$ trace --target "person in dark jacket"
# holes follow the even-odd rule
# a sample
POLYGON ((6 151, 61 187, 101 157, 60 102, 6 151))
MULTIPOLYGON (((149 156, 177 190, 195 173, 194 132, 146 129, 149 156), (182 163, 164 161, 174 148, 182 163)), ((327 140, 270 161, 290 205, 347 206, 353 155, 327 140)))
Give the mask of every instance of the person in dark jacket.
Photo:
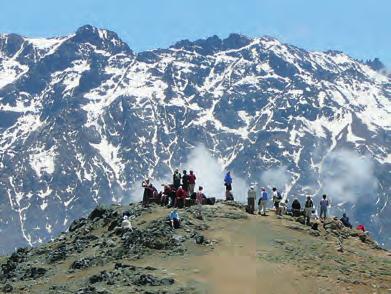
POLYGON ((301 215, 301 205, 298 199, 296 198, 295 198, 292 203, 291 208, 292 208, 292 212, 293 216, 297 217, 301 215))
POLYGON ((149 179, 147 179, 143 181, 142 186, 144 188, 144 192, 143 196, 142 205, 144 207, 148 207, 149 205, 150 200, 153 196, 153 193, 154 191, 151 186, 149 179))
POLYGON ((181 184, 181 180, 182 178, 181 174, 180 174, 178 169, 177 168, 174 172, 173 177, 173 183, 175 190, 177 190, 181 184))
POLYGON ((189 190, 189 175, 188 175, 186 170, 183 171, 182 182, 182 187, 187 193, 189 190))
POLYGON ((343 213, 343 215, 341 219, 340 220, 344 226, 349 228, 352 229, 352 226, 349 220, 349 217, 347 217, 346 213, 343 213))

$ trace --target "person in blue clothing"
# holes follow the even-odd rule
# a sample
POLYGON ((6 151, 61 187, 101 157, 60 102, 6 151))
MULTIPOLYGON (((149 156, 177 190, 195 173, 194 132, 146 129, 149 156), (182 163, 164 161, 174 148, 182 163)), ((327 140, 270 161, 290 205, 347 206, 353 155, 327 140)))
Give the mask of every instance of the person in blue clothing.
POLYGON ((258 203, 258 214, 260 214, 264 216, 266 216, 266 206, 268 199, 268 193, 267 193, 265 188, 262 188, 261 190, 261 194, 258 203))
POLYGON ((224 180, 224 184, 226 187, 226 191, 231 191, 232 189, 232 178, 229 170, 225 176, 224 180))
POLYGON ((175 209, 171 211, 169 215, 170 223, 170 224, 174 230, 180 227, 180 223, 181 221, 179 216, 179 212, 178 214, 177 209, 175 209))

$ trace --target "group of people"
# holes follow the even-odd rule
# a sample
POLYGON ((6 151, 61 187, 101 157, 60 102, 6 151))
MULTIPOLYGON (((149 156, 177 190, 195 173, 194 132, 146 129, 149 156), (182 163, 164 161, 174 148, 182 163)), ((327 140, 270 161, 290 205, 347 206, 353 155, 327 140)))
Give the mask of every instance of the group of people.
MULTIPOLYGON (((168 217, 170 225, 174 228, 180 227, 180 217, 177 209, 194 205, 201 205, 208 204, 213 205, 215 201, 214 197, 208 198, 204 193, 204 188, 200 185, 196 191, 195 187, 197 178, 193 170, 190 170, 188 174, 185 169, 181 174, 177 168, 172 175, 172 183, 168 184, 163 184, 163 190, 159 193, 148 178, 141 183, 144 190, 142 202, 142 207, 148 207, 151 202, 156 203, 169 208, 173 208, 168 217)), ((226 187, 226 195, 233 201, 232 191, 232 178, 228 172, 224 180, 224 184, 226 187)))
MULTIPOLYGON (((276 215, 290 215, 295 217, 304 216, 304 223, 310 226, 311 219, 316 213, 314 202, 311 196, 307 196, 303 207, 298 198, 294 199, 290 207, 288 205, 288 199, 284 198, 279 190, 275 187, 273 187, 271 193, 271 199, 276 215)), ((258 200, 258 214, 265 216, 266 212, 267 204, 269 200, 269 194, 266 190, 266 188, 261 188, 260 194, 258 200)), ((319 217, 322 222, 328 217, 328 209, 330 206, 330 202, 326 194, 323 194, 319 203, 319 217)), ((246 209, 248 213, 255 214, 255 205, 257 197, 257 192, 253 186, 250 186, 247 197, 248 201, 246 209)), ((352 228, 352 226, 345 212, 340 220, 345 227, 352 228)), ((359 225, 355 228, 365 232, 365 228, 363 225, 359 225)))
MULTIPOLYGON (((197 190, 195 189, 197 177, 192 169, 188 174, 185 169, 181 174, 177 168, 172 175, 172 184, 163 184, 163 191, 159 192, 157 190, 147 178, 142 184, 144 191, 142 203, 143 207, 148 207, 151 202, 153 202, 173 209, 168 216, 170 225, 174 228, 180 227, 180 217, 177 209, 194 205, 214 204, 216 198, 209 198, 205 196, 203 187, 199 186, 197 190)), ((265 216, 270 199, 274 208, 276 215, 281 216, 285 214, 291 215, 295 217, 304 216, 304 223, 310 225, 311 219, 316 212, 314 203, 311 196, 307 196, 303 207, 298 198, 294 199, 290 207, 288 205, 288 199, 283 197, 282 193, 275 187, 270 190, 271 198, 265 187, 261 188, 259 197, 257 197, 257 191, 252 185, 248 191, 246 211, 251 214, 255 214, 256 206, 256 199, 258 206, 258 214, 265 216)), ((234 201, 232 190, 233 179, 229 170, 225 175, 224 179, 225 193, 225 199, 228 201, 234 201)), ((330 202, 325 193, 319 202, 319 217, 322 222, 327 218, 330 202)), ((340 220, 344 226, 352 228, 349 218, 344 213, 340 220)), ((361 225, 359 229, 365 231, 364 225, 361 225)))

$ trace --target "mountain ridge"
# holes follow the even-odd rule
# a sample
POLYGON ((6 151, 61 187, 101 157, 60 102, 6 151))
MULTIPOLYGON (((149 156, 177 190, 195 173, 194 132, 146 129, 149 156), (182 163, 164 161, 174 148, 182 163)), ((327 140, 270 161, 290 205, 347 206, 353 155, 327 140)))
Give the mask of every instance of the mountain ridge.
MULTIPOLYGON (((364 184, 355 189, 350 184, 344 188, 349 194, 357 194, 357 200, 349 196, 348 203, 339 195, 332 195, 341 206, 340 212, 346 210, 372 230, 379 241, 389 244, 391 238, 385 234, 391 224, 386 217, 389 210, 390 180, 390 107, 391 87, 390 79, 348 56, 338 52, 310 52, 269 37, 250 39, 235 34, 231 43, 220 38, 186 43, 193 51, 171 48, 135 53, 114 33, 84 25, 75 35, 30 42, 12 35, 10 43, 0 38, 0 86, 1 212, 6 214, 0 221, 0 233, 12 237, 12 241, 0 244, 7 252, 17 245, 38 244, 55 236, 72 220, 81 216, 98 203, 128 201, 135 196, 134 185, 144 177, 165 178, 176 167, 187 162, 189 153, 201 143, 222 165, 248 181, 258 181, 261 174, 267 169, 283 168, 290 181, 277 184, 290 195, 318 194, 322 190, 329 190, 341 195, 341 191, 324 186, 324 179, 330 173, 320 174, 327 159, 343 161, 340 150, 347 149, 372 159, 373 165, 351 155, 359 163, 348 172, 358 176, 364 184), (367 168, 369 178, 352 171, 367 168), (247 45, 218 52, 218 48, 238 47, 237 43, 247 45), (379 185, 373 189, 370 180, 379 185), (200 43, 204 47, 199 54, 200 43), (371 204, 364 200, 369 197, 371 204)), ((216 186, 217 180, 209 187, 218 198, 223 196, 216 186)), ((245 190, 237 190, 238 197, 244 198, 245 190)))

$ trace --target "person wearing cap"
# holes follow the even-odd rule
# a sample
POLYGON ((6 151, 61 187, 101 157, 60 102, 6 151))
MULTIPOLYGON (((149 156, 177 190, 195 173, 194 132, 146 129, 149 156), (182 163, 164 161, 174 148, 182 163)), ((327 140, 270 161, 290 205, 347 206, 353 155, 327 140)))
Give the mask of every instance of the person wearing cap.
POLYGON ((261 190, 261 194, 258 203, 258 214, 260 214, 264 216, 266 216, 266 206, 268 199, 268 193, 267 193, 265 188, 262 188, 261 190))
POLYGON ((307 196, 307 200, 306 200, 304 208, 305 218, 305 223, 306 225, 310 225, 310 221, 312 213, 314 209, 313 200, 312 202, 311 196, 307 196))
POLYGON ((255 192, 254 186, 251 186, 249 190, 248 191, 248 199, 247 212, 251 214, 254 214, 255 208, 256 190, 255 192))
POLYGON ((180 227, 180 222, 181 222, 179 214, 176 208, 169 213, 170 224, 173 229, 176 229, 180 227))

